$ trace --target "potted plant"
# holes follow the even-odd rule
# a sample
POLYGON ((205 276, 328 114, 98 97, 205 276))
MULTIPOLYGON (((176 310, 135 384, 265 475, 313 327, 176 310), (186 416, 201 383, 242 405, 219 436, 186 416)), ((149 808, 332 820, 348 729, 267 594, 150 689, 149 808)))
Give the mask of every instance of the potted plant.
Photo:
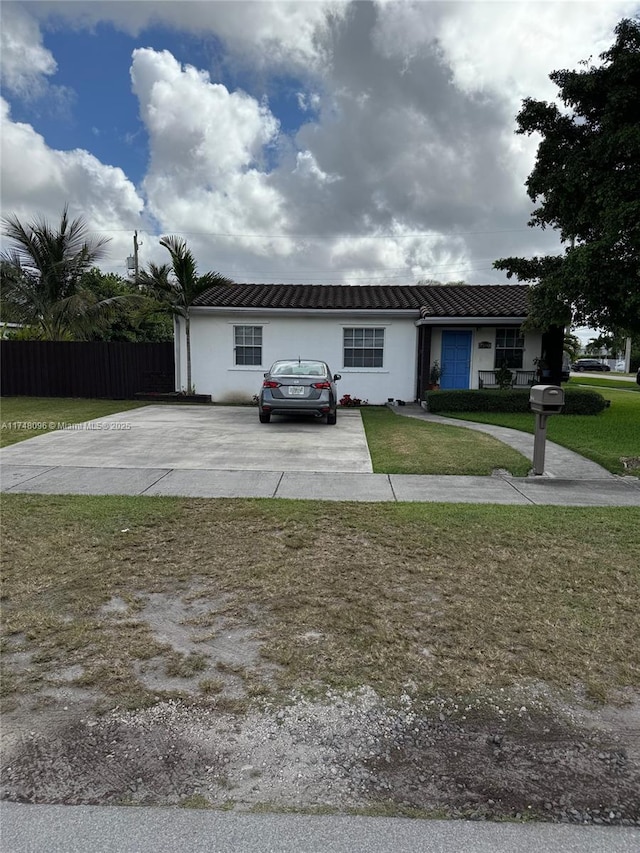
POLYGON ((439 385, 439 381, 442 374, 442 371, 438 360, 434 360, 431 366, 429 374, 429 379, 428 390, 436 390, 440 387, 439 385))
POLYGON ((501 367, 495 371, 495 378, 500 390, 506 390, 512 387, 514 379, 514 376, 511 370, 507 366, 504 362, 501 367))

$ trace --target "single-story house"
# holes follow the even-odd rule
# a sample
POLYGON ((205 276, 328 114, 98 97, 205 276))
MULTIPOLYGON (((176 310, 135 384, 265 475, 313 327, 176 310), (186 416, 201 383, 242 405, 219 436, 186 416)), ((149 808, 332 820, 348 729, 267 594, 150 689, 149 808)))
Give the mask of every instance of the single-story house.
MULTIPOLYGON (((247 402, 258 392, 265 371, 275 359, 296 357, 321 359, 342 376, 338 391, 378 405, 392 398, 408 401, 423 399, 433 362, 438 361, 442 371, 439 385, 442 389, 496 387, 495 370, 506 364, 512 372, 514 385, 527 387, 536 379, 537 361, 541 356, 558 367, 550 379, 560 380, 563 329, 558 328, 546 333, 520 331, 527 314, 527 285, 376 286, 250 284, 234 284, 214 286, 195 299, 190 312, 192 381, 197 393, 211 394, 216 402, 247 402)), ((176 388, 187 387, 184 321, 179 322, 176 337, 176 388)))

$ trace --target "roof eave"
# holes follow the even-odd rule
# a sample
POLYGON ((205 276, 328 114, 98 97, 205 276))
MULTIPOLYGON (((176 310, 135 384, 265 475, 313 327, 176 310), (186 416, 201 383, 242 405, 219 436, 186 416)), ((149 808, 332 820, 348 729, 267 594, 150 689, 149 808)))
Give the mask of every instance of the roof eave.
POLYGON ((423 325, 445 325, 449 324, 468 325, 492 325, 508 323, 522 323, 527 319, 526 315, 475 316, 463 316, 448 315, 444 316, 432 316, 421 318, 416 322, 416 326, 423 325))
POLYGON ((378 317, 390 316, 415 319, 419 309, 407 309, 385 308, 381 309, 353 308, 330 309, 326 308, 294 308, 254 306, 233 307, 227 306, 201 306, 193 305, 190 311, 205 314, 227 315, 238 314, 266 314, 270 316, 334 316, 374 316, 378 317))

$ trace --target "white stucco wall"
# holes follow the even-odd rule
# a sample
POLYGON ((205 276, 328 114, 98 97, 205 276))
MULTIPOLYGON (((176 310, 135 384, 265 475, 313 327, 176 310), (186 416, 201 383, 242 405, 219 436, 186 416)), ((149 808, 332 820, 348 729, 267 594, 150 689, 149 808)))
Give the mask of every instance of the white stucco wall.
MULTIPOLYGON (((292 357, 313 358, 326 361, 333 371, 341 374, 338 390, 340 396, 346 393, 374 404, 384 403, 390 398, 412 401, 416 396, 417 333, 414 317, 379 315, 373 318, 343 313, 330 315, 312 316, 304 314, 270 316, 266 319, 258 313, 244 312, 221 314, 193 311, 191 325, 192 380, 197 393, 211 394, 215 402, 246 402, 260 390, 264 373, 275 359, 292 357), (385 329, 384 364, 383 368, 343 368, 343 331, 345 327, 372 327, 385 329), (236 366, 234 354, 234 329, 235 325, 253 325, 263 327, 262 365, 258 366, 236 366)), ((179 335, 180 350, 177 356, 178 387, 186 387, 186 362, 183 323, 179 335)))

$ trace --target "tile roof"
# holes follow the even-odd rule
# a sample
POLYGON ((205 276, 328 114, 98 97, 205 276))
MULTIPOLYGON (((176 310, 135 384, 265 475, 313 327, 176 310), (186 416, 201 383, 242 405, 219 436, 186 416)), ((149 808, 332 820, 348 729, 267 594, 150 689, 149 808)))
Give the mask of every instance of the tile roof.
POLYGON ((450 316, 505 317, 525 317, 528 313, 528 285, 463 285, 458 286, 434 286, 421 288, 424 298, 420 308, 421 318, 450 316))
POLYGON ((422 318, 455 316, 500 317, 522 317, 527 315, 527 285, 454 285, 450 286, 394 285, 366 286, 331 285, 249 284, 216 285, 193 300, 193 306, 229 308, 345 310, 415 310, 422 318))

